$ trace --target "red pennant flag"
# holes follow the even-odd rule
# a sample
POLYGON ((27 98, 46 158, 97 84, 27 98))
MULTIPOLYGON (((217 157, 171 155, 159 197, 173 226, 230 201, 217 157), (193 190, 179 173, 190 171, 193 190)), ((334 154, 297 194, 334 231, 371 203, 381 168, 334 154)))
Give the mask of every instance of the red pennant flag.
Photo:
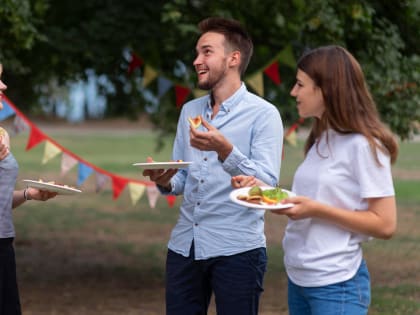
POLYGON ((138 55, 133 52, 131 55, 131 60, 128 66, 128 70, 127 71, 129 75, 131 75, 133 71, 137 68, 142 66, 143 62, 143 61, 138 55))
POLYGON ((27 151, 31 149, 40 143, 46 140, 47 138, 41 131, 36 128, 37 127, 32 126, 30 133, 30 134, 26 148, 26 152, 27 151))
POLYGON ((169 195, 167 196, 166 197, 167 201, 169 206, 172 207, 173 207, 176 200, 176 196, 174 195, 169 195))
POLYGON ((281 80, 280 78, 278 66, 278 62, 276 61, 274 62, 266 68, 265 67, 264 73, 277 85, 281 84, 281 80))
POLYGON ((112 179, 113 197, 114 200, 117 199, 126 186, 128 182, 128 180, 124 178, 113 175, 111 175, 112 179))
POLYGON ((186 87, 178 85, 175 85, 176 101, 176 105, 179 109, 182 106, 185 101, 187 97, 190 93, 190 89, 186 87))

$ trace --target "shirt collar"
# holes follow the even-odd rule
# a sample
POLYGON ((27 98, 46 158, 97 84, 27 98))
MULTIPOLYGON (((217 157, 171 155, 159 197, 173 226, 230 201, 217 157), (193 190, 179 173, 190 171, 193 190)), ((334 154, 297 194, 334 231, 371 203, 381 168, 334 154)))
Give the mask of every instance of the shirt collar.
MULTIPOLYGON (((221 112, 222 111, 229 112, 238 104, 242 101, 247 91, 247 89, 244 83, 242 81, 240 88, 232 95, 224 101, 222 103, 220 107, 221 112)), ((210 110, 212 108, 211 104, 212 98, 211 93, 208 101, 207 105, 210 110)))

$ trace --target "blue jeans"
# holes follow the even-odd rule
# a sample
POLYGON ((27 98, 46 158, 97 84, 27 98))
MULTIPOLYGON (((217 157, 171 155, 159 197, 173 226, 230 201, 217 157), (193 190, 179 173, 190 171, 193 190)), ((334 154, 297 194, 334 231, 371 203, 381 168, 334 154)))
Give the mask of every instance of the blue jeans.
POLYGON ((189 257, 185 257, 168 249, 166 268, 166 315, 206 315, 213 291, 214 292, 217 315, 231 315, 235 314, 248 315, 258 315, 259 298, 263 290, 263 280, 267 263, 266 248, 261 248, 230 256, 224 256, 212 258, 205 260, 194 260, 194 250, 192 245, 189 257))
POLYGON ((368 309, 370 302, 370 279, 368 270, 365 261, 363 260, 355 276, 347 281, 320 287, 302 287, 295 284, 289 279, 288 284, 288 302, 290 315, 364 315, 368 313, 368 309))

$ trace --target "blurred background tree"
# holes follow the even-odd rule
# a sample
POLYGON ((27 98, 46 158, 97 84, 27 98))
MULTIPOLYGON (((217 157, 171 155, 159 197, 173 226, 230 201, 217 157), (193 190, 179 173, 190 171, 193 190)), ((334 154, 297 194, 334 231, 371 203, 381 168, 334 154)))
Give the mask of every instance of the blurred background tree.
MULTIPOLYGON (((305 50, 321 45, 334 44, 342 45, 355 55, 362 65, 381 114, 390 127, 404 140, 417 131, 420 118, 419 94, 420 54, 417 42, 420 23, 420 0, 389 1, 373 0, 342 1, 338 0, 292 0, 286 1, 232 0, 223 2, 199 0, 146 1, 128 0, 86 0, 82 1, 60 0, 1 0, 0 13, 0 60, 4 65, 4 79, 9 84, 8 96, 25 111, 40 112, 42 100, 51 95, 67 92, 61 88, 68 82, 87 79, 91 72, 103 78, 101 92, 107 99, 106 116, 136 119, 140 114, 147 113, 160 131, 165 133, 174 131, 179 112, 173 90, 157 98, 157 82, 143 88, 144 66, 137 69, 129 76, 127 72, 133 51, 146 63, 167 79, 194 89, 196 76, 192 64, 195 54, 195 46, 198 36, 196 24, 203 18, 216 15, 238 19, 245 25, 254 40, 255 52, 247 73, 251 74, 262 69, 281 51, 291 45, 296 60, 305 50)), ((297 118, 294 101, 289 95, 295 76, 295 68, 280 65, 281 86, 268 81, 264 82, 265 96, 280 109, 286 124, 293 123, 297 118)))

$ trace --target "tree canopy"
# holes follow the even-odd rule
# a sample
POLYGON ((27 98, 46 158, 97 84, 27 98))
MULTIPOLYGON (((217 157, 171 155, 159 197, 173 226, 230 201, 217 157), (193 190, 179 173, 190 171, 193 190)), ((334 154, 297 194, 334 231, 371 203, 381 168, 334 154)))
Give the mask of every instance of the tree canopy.
MULTIPOLYGON (((173 90, 158 97, 157 82, 143 87, 146 63, 167 79, 193 89, 195 85, 195 74, 192 65, 197 37, 197 23, 207 16, 221 16, 235 18, 244 24, 253 38, 255 51, 247 73, 251 74, 263 68, 285 48, 291 47, 293 55, 296 59, 307 49, 322 45, 335 44, 342 45, 352 52, 362 65, 370 88, 382 116, 396 134, 405 140, 413 132, 417 132, 420 119, 419 97, 420 55, 417 43, 420 7, 419 2, 414 0, 391 1, 371 0, 346 1, 334 0, 294 0, 284 1, 234 0, 222 2, 199 0, 146 1, 130 0, 86 0, 82 1, 60 0, 4 0, 0 10, 0 60, 4 65, 5 79, 9 86, 8 95, 26 110, 39 108, 40 98, 52 92, 68 81, 85 78, 88 69, 108 78, 108 89, 104 86, 103 91, 108 99, 107 115, 135 118, 141 113, 149 113, 157 128, 163 132, 172 132, 175 128, 179 110, 175 105, 173 90), (127 72, 132 51, 142 58, 143 64, 130 75, 127 72)), ((278 106, 286 123, 290 123, 297 119, 294 101, 288 94, 294 82, 296 69, 282 64, 280 59, 280 74, 282 82, 279 86, 268 81, 264 83, 265 97, 278 106)))

